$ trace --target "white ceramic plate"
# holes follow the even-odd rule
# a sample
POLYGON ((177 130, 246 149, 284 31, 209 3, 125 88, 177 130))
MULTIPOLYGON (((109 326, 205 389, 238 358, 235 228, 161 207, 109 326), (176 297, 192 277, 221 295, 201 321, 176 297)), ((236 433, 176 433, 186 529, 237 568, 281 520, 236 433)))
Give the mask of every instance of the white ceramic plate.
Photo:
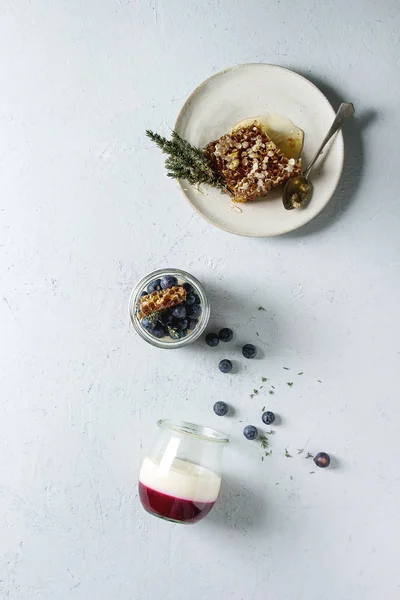
MULTIPOLYGON (((209 78, 194 91, 185 103, 178 117, 175 128, 180 135, 198 147, 203 147, 227 132, 240 120, 266 113, 282 113, 291 119, 305 134, 302 156, 303 165, 306 166, 325 136, 335 116, 334 110, 322 92, 308 80, 294 72, 278 66, 266 64, 247 64, 228 69, 209 78)), ((343 165, 343 139, 341 131, 329 145, 314 167, 311 176, 314 186, 313 198, 307 208, 289 211, 285 210, 282 203, 282 188, 274 190, 264 199, 243 204, 233 204, 229 196, 209 186, 202 186, 200 190, 182 181, 180 185, 186 197, 196 211, 214 225, 229 232, 246 236, 259 237, 279 235, 299 228, 315 217, 325 206, 333 194, 339 180, 343 165)))

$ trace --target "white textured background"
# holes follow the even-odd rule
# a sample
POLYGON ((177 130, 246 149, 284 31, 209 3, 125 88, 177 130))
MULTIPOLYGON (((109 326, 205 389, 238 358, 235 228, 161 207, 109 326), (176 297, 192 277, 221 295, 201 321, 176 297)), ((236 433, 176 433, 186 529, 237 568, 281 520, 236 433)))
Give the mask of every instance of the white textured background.
POLYGON ((400 171, 399 165, 400 15, 396 0, 353 2, 244 1, 0 0, 0 325, 1 329, 0 412, 0 598, 16 600, 219 600, 398 600, 400 596, 400 528, 399 277, 400 171), (324 213, 302 231, 276 239, 254 240, 231 236, 208 225, 185 203, 175 183, 165 178, 161 154, 143 136, 146 126, 167 133, 188 93, 205 78, 228 65, 262 60, 291 67, 318 83, 336 107, 341 99, 354 101, 358 116, 345 130, 346 166, 337 194, 324 213), (207 520, 194 527, 175 526, 150 517, 140 508, 136 490, 138 467, 160 416, 182 417, 230 431, 233 444, 225 451, 226 484, 219 504, 207 520), (210 293, 215 326, 232 325, 237 335, 234 345, 212 350, 202 344, 171 353, 149 347, 133 333, 126 316, 130 288, 146 271, 165 266, 183 267, 201 279, 210 293), (262 463, 260 447, 243 439, 239 421, 257 423, 264 403, 283 417, 273 441, 273 455, 262 463), (257 341, 262 359, 243 363, 237 375, 221 376, 215 364, 243 341, 257 341), (310 451, 326 450, 336 457, 335 468, 310 474, 313 464, 295 455, 301 446, 310 451), (238 410, 235 420, 217 419, 210 410, 215 399, 228 399, 238 410), (250 399, 249 394, 265 374, 277 388, 276 396, 250 399), (286 445, 294 458, 283 456, 286 445))

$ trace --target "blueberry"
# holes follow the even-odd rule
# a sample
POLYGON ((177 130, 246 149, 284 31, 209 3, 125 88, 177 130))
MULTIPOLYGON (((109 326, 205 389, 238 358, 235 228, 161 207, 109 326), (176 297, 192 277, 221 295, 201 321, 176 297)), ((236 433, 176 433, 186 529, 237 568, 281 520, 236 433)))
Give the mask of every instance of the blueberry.
POLYGON ((141 292, 140 297, 144 297, 144 296, 148 295, 148 292, 145 290, 141 292))
POLYGON ((233 333, 231 329, 227 328, 224 328, 220 330, 218 335, 220 340, 224 342, 228 342, 232 340, 233 336, 233 333))
POLYGON ((229 373, 232 369, 232 364, 230 360, 228 359, 222 359, 219 364, 219 368, 222 373, 229 373))
POLYGON ((195 304, 200 304, 200 297, 196 294, 194 294, 195 300, 195 304))
POLYGON ((202 311, 201 307, 199 304, 195 304, 191 307, 191 316, 195 317, 193 318, 198 318, 200 315, 202 311))
POLYGON ((193 291, 193 288, 191 284, 187 282, 186 282, 181 286, 187 291, 185 292, 189 293, 193 291))
POLYGON ((210 347, 214 347, 218 345, 219 341, 219 340, 218 336, 214 333, 210 333, 206 335, 205 340, 206 344, 210 346, 210 347))
POLYGON ((166 314, 164 314, 162 318, 164 323, 166 324, 170 324, 173 322, 174 318, 174 317, 171 311, 167 311, 166 314))
POLYGON ((182 329, 187 329, 188 327, 188 320, 189 319, 185 318, 179 321, 179 327, 182 329))
POLYGON ((314 458, 314 462, 317 466, 321 468, 325 468, 329 466, 331 460, 329 455, 327 453, 323 452, 319 452, 314 458))
POLYGON ((268 425, 272 424, 275 420, 275 414, 271 411, 267 411, 262 414, 262 421, 266 424, 268 425))
POLYGON ((219 401, 214 404, 213 409, 216 415, 221 416, 225 416, 228 412, 229 408, 227 404, 226 403, 222 401, 219 401))
POLYGON ((182 338, 186 336, 187 334, 187 329, 185 328, 181 329, 180 327, 177 331, 178 331, 179 337, 180 338, 182 338))
POLYGON ((247 344, 243 346, 242 351, 243 356, 248 359, 252 359, 256 356, 257 352, 257 350, 255 346, 251 344, 247 344))
POLYGON ((145 329, 149 331, 151 331, 155 328, 156 324, 156 323, 149 321, 145 316, 141 321, 141 326, 145 329))
POLYGON ((172 315, 176 318, 178 319, 182 319, 186 317, 186 308, 182 305, 176 305, 172 310, 172 315))
POLYGON ((153 281, 147 286, 147 293, 152 293, 155 291, 159 291, 161 288, 161 280, 159 279, 157 279, 153 281))
POLYGON ((186 305, 189 306, 193 305, 195 302, 195 295, 192 293, 188 293, 186 297, 186 305))
POLYGON ((153 336, 154 336, 158 338, 162 338, 166 336, 166 332, 165 328, 162 325, 158 324, 157 324, 151 332, 153 336))
POLYGON ((188 328, 190 330, 194 330, 198 323, 198 320, 196 319, 191 318, 189 319, 188 328))
POLYGON ((171 275, 167 275, 162 277, 160 284, 162 289, 167 289, 177 285, 178 281, 176 277, 171 275))
POLYGON ((247 425, 244 429, 243 431, 243 435, 249 440, 253 440, 257 438, 258 434, 258 431, 256 427, 252 425, 247 425))

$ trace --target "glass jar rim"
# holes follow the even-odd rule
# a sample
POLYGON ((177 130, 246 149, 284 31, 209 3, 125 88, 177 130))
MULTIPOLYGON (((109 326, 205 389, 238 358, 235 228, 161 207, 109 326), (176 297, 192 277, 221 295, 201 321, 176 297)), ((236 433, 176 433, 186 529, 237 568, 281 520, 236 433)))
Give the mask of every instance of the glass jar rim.
POLYGON ((179 434, 184 435, 192 436, 205 441, 224 444, 229 442, 229 439, 226 434, 218 431, 211 428, 184 421, 175 421, 167 419, 160 419, 156 424, 161 428, 173 431, 179 434))

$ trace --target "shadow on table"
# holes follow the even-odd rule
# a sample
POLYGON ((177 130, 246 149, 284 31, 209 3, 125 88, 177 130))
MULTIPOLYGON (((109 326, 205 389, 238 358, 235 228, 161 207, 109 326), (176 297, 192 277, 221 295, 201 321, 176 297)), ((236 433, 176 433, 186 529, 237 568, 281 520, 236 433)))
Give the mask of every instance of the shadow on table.
MULTIPOLYGON (((336 190, 332 198, 320 214, 302 228, 284 235, 284 237, 298 238, 315 233, 329 226, 340 217, 342 213, 346 211, 355 198, 357 190, 363 174, 364 163, 363 134, 364 129, 376 118, 377 114, 376 110, 369 110, 360 114, 355 105, 355 116, 348 120, 343 128, 345 156, 342 174, 336 190)), ((341 103, 347 101, 352 101, 351 97, 346 97, 324 81, 320 80, 318 76, 295 69, 300 74, 307 78, 321 90, 336 111, 341 103)))
MULTIPOLYGON (((225 348, 228 353, 227 357, 231 358, 231 351, 235 352, 234 373, 240 372, 249 362, 242 357, 242 347, 247 343, 255 344, 258 353, 253 361, 262 361, 266 356, 283 352, 287 347, 285 340, 285 335, 290 333, 286 329, 280 306, 274 303, 273 299, 265 298, 260 301, 254 300, 247 292, 235 291, 235 293, 228 292, 217 284, 211 283, 206 278, 203 282, 206 287, 211 307, 211 317, 205 332, 217 332, 223 327, 230 326, 233 331, 233 340, 228 344, 220 343, 218 349, 222 359, 225 348), (249 338, 248 331, 253 331, 253 335, 249 338), (232 316, 236 317, 232 326, 232 316)), ((185 347, 185 352, 210 352, 204 341, 204 334, 193 343, 185 347)))
POLYGON ((258 496, 249 488, 244 487, 238 480, 230 476, 224 476, 221 489, 220 495, 216 504, 205 522, 214 527, 219 526, 246 532, 250 529, 259 527, 261 521, 266 510, 265 499, 258 496))

